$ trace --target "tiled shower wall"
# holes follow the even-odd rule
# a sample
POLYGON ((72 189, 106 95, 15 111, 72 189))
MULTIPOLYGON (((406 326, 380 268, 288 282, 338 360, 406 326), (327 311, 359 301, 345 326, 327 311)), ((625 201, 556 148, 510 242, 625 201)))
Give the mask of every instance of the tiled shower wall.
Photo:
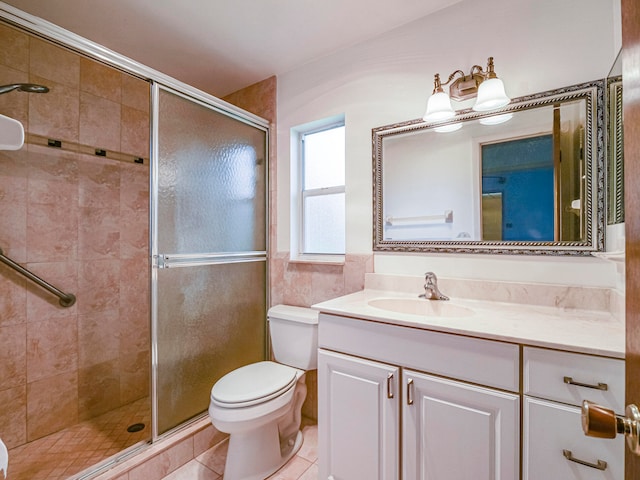
POLYGON ((60 308, 56 298, 31 284, 4 265, 0 265, 0 437, 11 448, 148 395, 149 361, 148 199, 149 195, 149 87, 148 83, 0 23, 0 84, 25 82, 45 84, 52 90, 46 94, 8 93, 0 96, 0 113, 22 121, 29 141, 20 151, 0 151, 0 246, 6 255, 64 291, 77 295, 77 302, 72 308, 60 308), (63 148, 47 147, 47 139, 60 140, 63 148), (93 155, 95 148, 104 149, 106 156, 93 155), (143 164, 133 163, 136 157, 143 158, 143 164))
MULTIPOLYGON (((373 256, 347 254, 343 265, 290 262, 290 252, 276 252, 276 216, 277 197, 276 180, 279 161, 276 157, 277 107, 277 77, 272 77, 225 97, 224 100, 269 120, 271 129, 270 146, 270 190, 270 241, 271 249, 269 262, 270 276, 269 302, 272 306, 281 303, 299 306, 308 306, 326 300, 358 291, 364 288, 365 273, 373 272, 373 256)), ((307 377, 308 395, 302 410, 306 417, 317 420, 317 372, 308 372, 307 377)))

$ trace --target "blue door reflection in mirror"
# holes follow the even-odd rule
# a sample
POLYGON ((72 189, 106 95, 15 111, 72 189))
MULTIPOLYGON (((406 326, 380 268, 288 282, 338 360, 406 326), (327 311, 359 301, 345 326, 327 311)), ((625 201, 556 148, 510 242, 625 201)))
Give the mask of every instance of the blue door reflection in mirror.
POLYGON ((538 136, 482 145, 482 194, 483 240, 512 241, 554 241, 554 163, 552 134, 538 136))

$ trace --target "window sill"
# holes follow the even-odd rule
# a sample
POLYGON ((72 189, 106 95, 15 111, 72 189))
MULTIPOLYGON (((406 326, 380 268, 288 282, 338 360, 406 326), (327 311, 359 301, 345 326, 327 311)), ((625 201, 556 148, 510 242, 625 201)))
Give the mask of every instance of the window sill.
POLYGON ((335 265, 339 265, 341 266, 345 264, 345 255, 302 255, 291 256, 288 263, 305 264, 312 264, 335 265))

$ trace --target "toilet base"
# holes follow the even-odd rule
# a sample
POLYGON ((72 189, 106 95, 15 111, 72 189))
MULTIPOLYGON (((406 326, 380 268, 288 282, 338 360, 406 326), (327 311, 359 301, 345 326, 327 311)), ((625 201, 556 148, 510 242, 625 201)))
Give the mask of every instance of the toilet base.
POLYGON ((283 456, 278 439, 278 432, 277 423, 274 422, 261 428, 243 433, 236 433, 229 438, 229 445, 223 479, 228 480, 263 480, 277 471, 293 457, 301 447, 303 440, 302 432, 298 431, 291 447, 283 456))

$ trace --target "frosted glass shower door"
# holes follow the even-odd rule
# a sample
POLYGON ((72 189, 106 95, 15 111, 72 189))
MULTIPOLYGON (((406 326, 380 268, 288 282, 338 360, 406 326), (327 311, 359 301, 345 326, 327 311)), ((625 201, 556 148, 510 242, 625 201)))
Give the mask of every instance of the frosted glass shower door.
POLYGON ((153 257, 152 294, 154 354, 155 420, 158 436, 208 409, 211 386, 224 374, 243 365, 265 359, 266 341, 266 223, 267 131, 264 127, 236 117, 203 102, 196 101, 155 85, 154 112, 156 122, 153 177, 152 253, 153 257))

